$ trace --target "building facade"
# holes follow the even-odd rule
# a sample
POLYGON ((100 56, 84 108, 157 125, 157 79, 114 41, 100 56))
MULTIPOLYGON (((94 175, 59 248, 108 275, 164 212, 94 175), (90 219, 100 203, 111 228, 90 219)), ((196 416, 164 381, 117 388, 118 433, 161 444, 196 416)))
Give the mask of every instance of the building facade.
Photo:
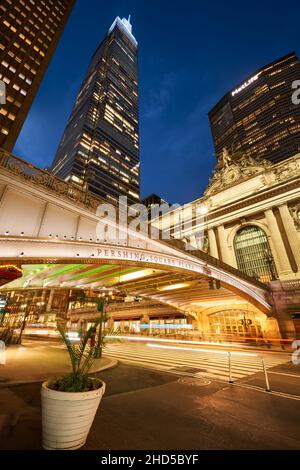
POLYGON ((247 156, 257 159, 264 159, 276 163, 291 157, 300 151, 300 106, 293 103, 292 98, 293 90, 292 86, 294 81, 299 80, 300 74, 300 61, 294 52, 262 68, 224 96, 209 113, 209 117, 216 154, 218 161, 222 158, 223 147, 237 151, 241 151, 247 156))
MULTIPOLYGON (((192 325, 193 318, 173 307, 147 299, 126 297, 128 298, 120 302, 110 302, 106 309, 108 317, 108 326, 118 331, 129 334, 145 334, 169 336, 174 335, 184 335, 188 331, 190 334, 192 325)), ((75 330, 87 328, 100 316, 97 307, 94 302, 94 305, 75 306, 71 304, 68 313, 68 324, 71 330, 75 330)))
POLYGON ((8 0, 3 0, 0 5, 0 80, 2 84, 2 99, 0 99, 0 146, 8 151, 12 151, 40 85, 76 0, 38 0, 25 2, 21 0, 12 1, 8 0))
POLYGON ((1 298, 5 303, 5 310, 1 316, 0 322, 0 326, 14 328, 20 328, 25 318, 26 318, 27 327, 34 326, 45 326, 55 328, 57 321, 61 321, 67 318, 67 314, 69 305, 70 290, 66 289, 49 289, 45 288, 35 289, 27 289, 14 289, 1 292, 1 298))
POLYGON ((92 59, 55 157, 52 167, 52 173, 82 188, 86 188, 109 202, 117 203, 119 196, 127 196, 130 203, 139 202, 140 194, 139 155, 138 89, 137 42, 132 34, 132 27, 129 20, 117 18, 109 30, 108 34, 97 49, 92 59))
MULTIPOLYGON (((163 231, 171 228, 171 236, 181 239, 198 248, 206 250, 212 256, 265 283, 270 284, 277 312, 273 319, 278 323, 282 336, 296 337, 300 335, 300 154, 274 165, 267 161, 258 161, 239 152, 231 157, 227 155, 226 162, 215 172, 203 197, 157 219, 154 224, 163 231), (187 229, 180 222, 188 214, 196 214, 196 206, 208 208, 201 219, 185 220, 187 229), (178 213, 185 214, 182 218, 178 213), (201 239, 196 239, 201 233, 201 239)), ((236 308, 227 309, 214 307, 204 316, 207 320, 207 324, 220 324, 220 318, 210 316, 211 314, 222 315, 224 329, 229 319, 238 324, 240 320, 240 310, 236 308)))

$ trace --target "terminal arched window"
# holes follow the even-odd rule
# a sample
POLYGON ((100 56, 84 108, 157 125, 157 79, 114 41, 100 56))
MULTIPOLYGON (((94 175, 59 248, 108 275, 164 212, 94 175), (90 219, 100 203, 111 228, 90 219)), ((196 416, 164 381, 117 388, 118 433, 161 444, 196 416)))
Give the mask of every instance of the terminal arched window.
POLYGON ((234 247, 238 269, 253 277, 255 277, 263 282, 267 282, 278 278, 276 268, 266 233, 260 228, 256 226, 246 226, 237 232, 234 239, 234 247))

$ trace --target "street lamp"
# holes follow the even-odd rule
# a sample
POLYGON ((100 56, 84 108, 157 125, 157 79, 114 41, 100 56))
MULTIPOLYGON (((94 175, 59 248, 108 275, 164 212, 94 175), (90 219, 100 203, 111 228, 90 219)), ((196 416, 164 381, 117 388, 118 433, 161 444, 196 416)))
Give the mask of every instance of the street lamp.
POLYGON ((22 340, 22 338, 23 332, 26 326, 26 322, 28 317, 30 313, 30 304, 25 304, 20 307, 26 309, 24 315, 22 324, 19 337, 18 340, 18 344, 21 344, 22 340))

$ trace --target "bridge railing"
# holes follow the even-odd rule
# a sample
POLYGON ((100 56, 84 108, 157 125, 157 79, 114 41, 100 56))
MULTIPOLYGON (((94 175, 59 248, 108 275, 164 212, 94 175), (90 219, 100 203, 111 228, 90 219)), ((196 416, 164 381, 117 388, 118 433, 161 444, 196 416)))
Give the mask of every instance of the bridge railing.
MULTIPOLYGON (((12 173, 22 179, 28 181, 42 189, 53 191, 57 195, 62 196, 87 208, 95 211, 100 204, 108 202, 100 197, 95 195, 89 190, 78 188, 73 184, 65 181, 57 177, 51 173, 25 161, 17 157, 3 149, 0 149, 0 168, 5 168, 8 172, 12 173)), ((255 285, 265 290, 271 289, 265 284, 248 275, 200 250, 196 250, 181 240, 175 239, 164 240, 162 231, 159 230, 159 238, 162 243, 174 248, 186 254, 192 255, 201 260, 212 265, 217 268, 228 272, 241 278, 246 281, 255 285)), ((207 276, 209 276, 209 267, 207 271, 207 276)), ((128 222, 131 222, 129 217, 128 222)))
MULTIPOLYGON (((269 292, 270 287, 266 284, 231 266, 218 259, 213 257, 204 251, 190 248, 184 241, 177 239, 171 239, 161 241, 177 249, 178 250, 200 259, 205 262, 210 264, 218 269, 227 271, 236 276, 269 292)), ((206 273, 209 278, 210 274, 209 268, 208 267, 206 273)))

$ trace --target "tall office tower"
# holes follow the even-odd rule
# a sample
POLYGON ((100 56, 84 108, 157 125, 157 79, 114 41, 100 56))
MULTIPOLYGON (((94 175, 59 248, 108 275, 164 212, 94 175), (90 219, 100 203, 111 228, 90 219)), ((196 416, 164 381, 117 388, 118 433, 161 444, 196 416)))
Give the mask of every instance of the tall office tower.
POLYGON ((97 49, 92 59, 55 157, 52 168, 54 174, 83 188, 87 189, 113 203, 117 203, 119 196, 127 196, 129 204, 139 202, 140 194, 139 161, 138 97, 137 66, 137 42, 132 34, 132 27, 129 20, 117 18, 110 28, 107 35, 97 49))
POLYGON ((0 98, 0 147, 12 151, 34 99, 66 23, 76 0, 1 0, 0 7, 0 76, 2 93, 6 96, 6 100, 0 98), (6 89, 4 93, 4 84, 6 89))
POLYGON ((273 163, 286 159, 300 152, 300 105, 293 104, 292 99, 293 90, 292 83, 300 78, 300 63, 295 53, 292 53, 262 68, 224 96, 210 112, 209 116, 217 158, 220 159, 224 146, 229 150, 241 151, 251 157, 268 160, 273 163))

